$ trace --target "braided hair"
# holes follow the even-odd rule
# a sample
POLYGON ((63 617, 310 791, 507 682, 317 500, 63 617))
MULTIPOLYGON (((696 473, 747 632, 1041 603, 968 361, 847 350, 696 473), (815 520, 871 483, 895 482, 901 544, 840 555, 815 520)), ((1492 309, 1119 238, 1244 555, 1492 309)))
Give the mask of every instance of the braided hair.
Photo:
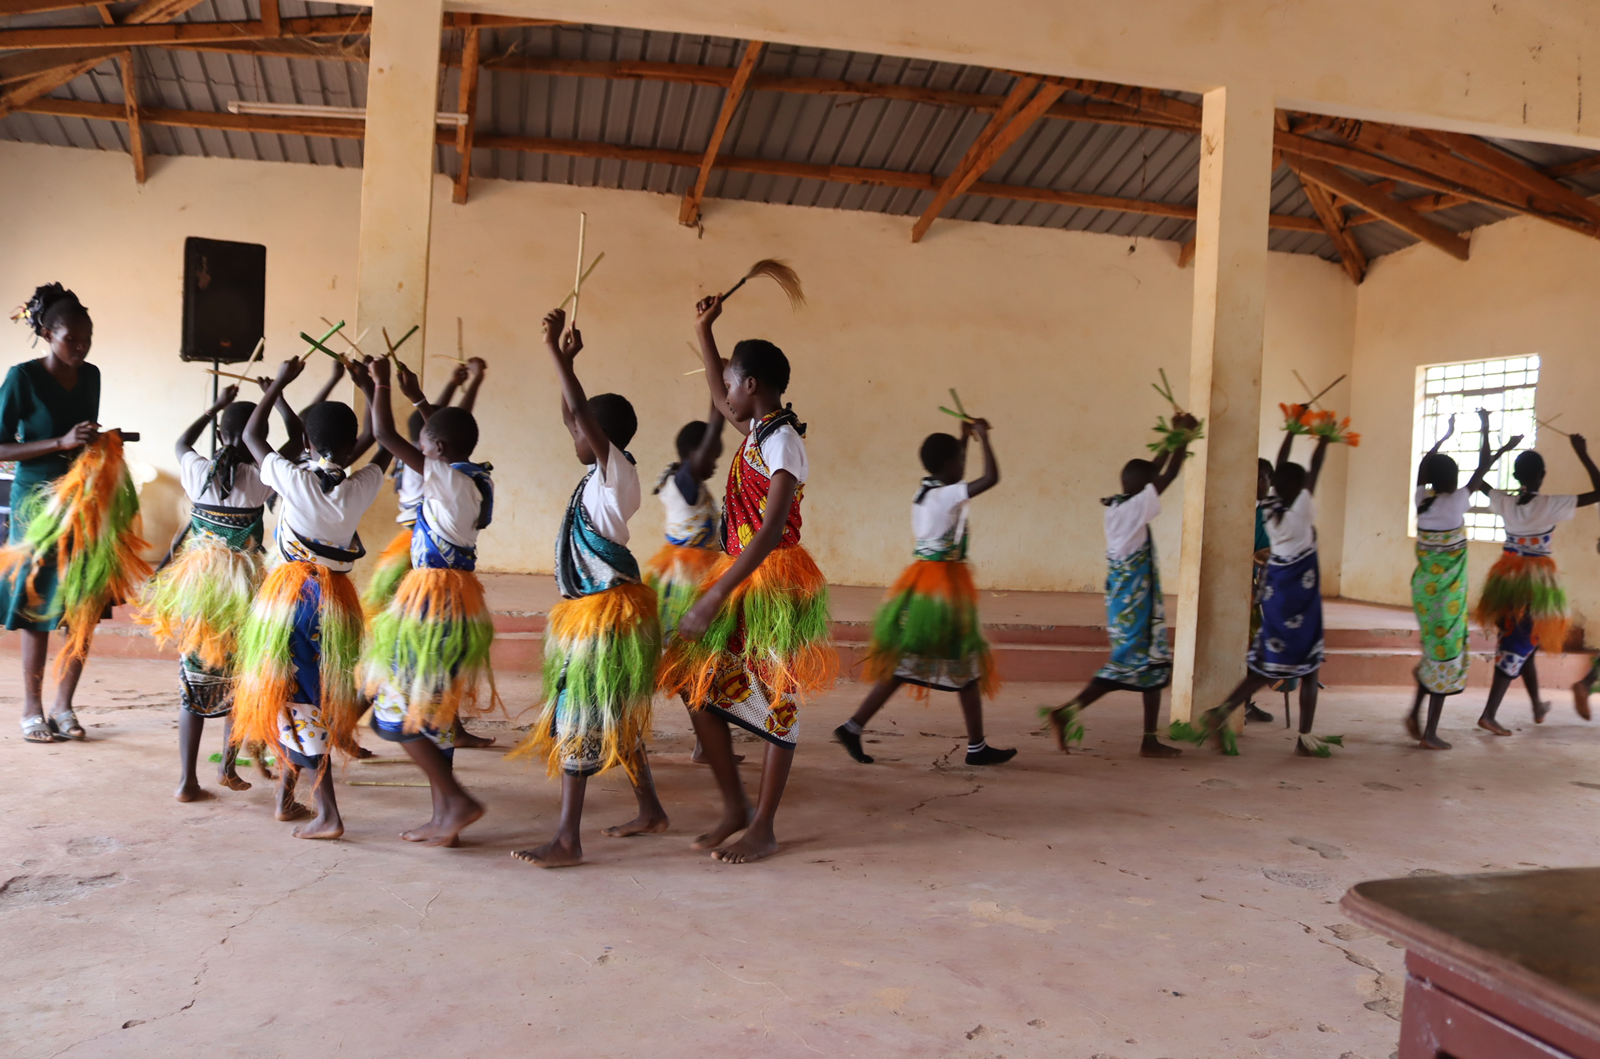
POLYGON ((38 286, 28 302, 13 314, 12 320, 25 322, 36 336, 44 337, 56 323, 64 321, 88 320, 88 311, 75 293, 57 282, 38 286))

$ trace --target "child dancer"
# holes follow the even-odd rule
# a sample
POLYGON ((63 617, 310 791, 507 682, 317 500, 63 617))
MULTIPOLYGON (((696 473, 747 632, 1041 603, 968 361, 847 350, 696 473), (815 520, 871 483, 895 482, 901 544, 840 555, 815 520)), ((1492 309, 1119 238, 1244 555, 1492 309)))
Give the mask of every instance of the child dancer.
POLYGON ((731 464, 724 506, 726 554, 706 579, 701 596, 681 618, 664 664, 663 691, 687 695, 695 728, 724 800, 723 818, 692 844, 726 863, 746 863, 769 856, 778 849, 773 825, 793 759, 801 697, 828 688, 836 675, 837 656, 830 645, 826 581, 800 542, 801 498, 809 467, 796 414, 780 401, 791 376, 787 359, 775 345, 762 340, 741 340, 724 370, 711 329, 723 306, 719 294, 697 303, 697 328, 708 387, 720 413, 746 436, 731 464), (730 721, 768 741, 756 811, 750 814, 732 747, 730 721), (723 844, 742 829, 744 836, 724 849, 723 844))
POLYGON ((666 544, 646 563, 644 580, 657 594, 663 633, 670 636, 683 612, 692 604, 702 582, 723 551, 717 538, 718 514, 716 501, 707 485, 722 452, 723 416, 713 405, 706 421, 686 423, 675 439, 679 459, 662 472, 654 491, 664 507, 666 544))
POLYGON ((1600 502, 1600 471, 1589 456, 1583 435, 1570 436, 1571 446, 1590 477, 1591 491, 1577 496, 1540 494, 1545 475, 1545 460, 1535 451, 1522 452, 1514 461, 1513 474, 1522 488, 1515 494, 1489 488, 1489 507, 1505 522, 1506 542, 1501 556, 1491 568, 1472 616, 1478 624, 1499 634, 1492 687, 1477 726, 1499 737, 1513 734, 1495 719, 1507 688, 1520 674, 1531 698, 1535 722, 1541 723, 1551 707, 1539 697, 1534 655, 1543 646, 1562 651, 1567 631, 1566 595, 1557 578, 1555 564, 1549 553, 1556 524, 1573 519, 1576 509, 1600 502))
POLYGON ((616 393, 587 398, 572 365, 583 344, 580 331, 564 332, 566 314, 558 308, 545 316, 546 342, 561 383, 563 420, 573 438, 577 458, 590 468, 571 497, 556 544, 556 579, 563 598, 549 613, 545 642, 545 708, 530 737, 516 753, 545 756, 550 773, 562 772, 562 808, 557 832, 548 844, 512 855, 547 868, 582 863, 580 824, 588 776, 621 765, 632 785, 639 808, 635 820, 603 831, 610 837, 665 831, 670 823, 654 789, 644 744, 651 725, 651 701, 660 655, 660 631, 655 594, 641 582, 638 564, 628 548, 628 521, 641 504, 638 474, 625 447, 637 430, 632 404, 616 393))
MULTIPOLYGON (((247 618, 263 573, 263 514, 271 494, 241 436, 256 404, 236 401, 238 386, 229 386, 212 406, 181 434, 175 445, 183 487, 191 502, 190 521, 173 550, 173 557, 148 585, 138 618, 159 642, 180 650, 180 784, 175 797, 182 803, 209 797, 195 776, 202 734, 207 718, 222 718, 224 747, 217 782, 239 792, 252 786, 235 772, 235 748, 230 742, 234 660, 239 629, 247 618), (192 448, 204 430, 216 420, 219 448, 212 459, 202 457, 192 448)), ((287 447, 299 448, 300 421, 281 398, 278 406, 291 440, 287 447)))
POLYGON ((957 692, 968 734, 967 765, 997 765, 1013 759, 1017 750, 989 747, 984 736, 982 698, 993 698, 999 685, 978 616, 977 595, 966 562, 968 547, 967 516, 970 499, 991 489, 1000 478, 990 441, 987 420, 964 420, 960 438, 935 432, 923 441, 919 455, 927 472, 912 506, 915 562, 896 581, 878 612, 863 674, 876 683, 853 716, 833 733, 854 760, 869 765, 874 759, 863 751, 861 737, 864 727, 902 684, 913 684, 915 697, 926 698, 926 688, 957 692), (964 483, 968 440, 976 434, 985 457, 983 475, 964 483))
POLYGON ((1451 415, 1445 432, 1419 463, 1416 497, 1417 511, 1416 569, 1412 579, 1413 602, 1419 625, 1422 655, 1415 673, 1418 691, 1406 722, 1407 731, 1425 749, 1448 750, 1452 746, 1437 735, 1445 698, 1465 690, 1468 672, 1467 539, 1464 522, 1473 490, 1485 490, 1484 477, 1501 455, 1521 444, 1521 435, 1512 438, 1496 452, 1489 450, 1488 411, 1479 409, 1481 443, 1478 467, 1464 487, 1458 488, 1459 468, 1454 460, 1438 450, 1455 432, 1455 417, 1451 415), (1418 721, 1424 696, 1429 704, 1425 729, 1418 721))
MULTIPOLYGON (((375 615, 386 606, 411 566, 411 537, 422 498, 422 475, 399 460, 392 473, 399 510, 395 520, 401 528, 376 558, 371 578, 362 594, 363 605, 369 615, 375 615)), ((465 384, 460 408, 472 412, 486 366, 483 360, 476 357, 455 368, 436 401, 429 407, 440 408, 450 406, 455 393, 465 384)), ((418 445, 425 420, 420 404, 407 419, 407 435, 413 449, 418 445)))
POLYGON ((426 400, 414 374, 397 363, 398 385, 425 421, 416 446, 401 438, 393 427, 388 360, 369 360, 351 371, 368 398, 376 440, 422 480, 411 538, 411 566, 389 603, 372 623, 372 642, 365 668, 366 692, 373 697, 372 727, 380 737, 398 742, 430 779, 434 816, 423 826, 401 833, 403 839, 441 846, 457 846, 459 832, 483 815, 483 807, 460 787, 453 774, 454 724, 458 711, 477 707, 479 682, 487 677, 494 694, 489 660, 494 625, 475 571, 477 535, 492 519, 493 489, 488 467, 469 461, 478 439, 478 427, 471 413, 462 408, 434 408, 426 400))
MULTIPOLYGON (((1254 526, 1251 595, 1251 620, 1250 633, 1252 641, 1260 624, 1260 610, 1257 596, 1261 577, 1270 555, 1270 541, 1265 526, 1267 503, 1270 497, 1273 468, 1271 461, 1258 457, 1258 472, 1254 526)), ((1246 722, 1272 723, 1274 715, 1260 708, 1252 698, 1244 704, 1246 722)))
MULTIPOLYGON (((1172 654, 1167 638, 1158 561, 1149 523, 1161 512, 1159 496, 1176 480, 1187 458, 1187 446, 1181 445, 1150 460, 1133 459, 1121 471, 1123 493, 1103 500, 1108 566, 1105 597, 1112 656, 1079 695, 1065 705, 1045 713, 1059 749, 1067 753, 1071 739, 1081 737, 1080 711, 1113 690, 1131 690, 1143 695, 1144 725, 1140 756, 1165 759, 1182 755, 1181 750, 1159 742, 1157 731, 1162 689, 1171 683, 1172 654)), ((1175 431, 1192 432, 1200 425, 1195 417, 1178 412, 1172 424, 1175 431)))
POLYGON ((336 839, 343 833, 328 756, 331 749, 355 755, 355 729, 360 713, 356 692, 356 670, 362 650, 363 618, 360 601, 348 575, 353 563, 364 554, 356 527, 382 487, 383 469, 374 462, 347 476, 345 469, 355 457, 358 422, 349 405, 329 401, 310 406, 304 413, 305 437, 312 459, 297 464, 272 451, 266 441, 268 411, 305 366, 301 360, 287 360, 245 426, 244 441, 259 465, 262 482, 282 499, 275 540, 282 563, 267 575, 239 636, 232 742, 263 742, 273 749, 281 767, 276 816, 281 820, 297 819, 307 811, 292 799, 300 769, 314 769, 316 817, 293 832, 302 839, 336 839))
POLYGON ((1331 437, 1319 434, 1309 470, 1290 461, 1295 432, 1286 430, 1274 467, 1274 496, 1270 502, 1265 524, 1270 541, 1270 555, 1260 590, 1262 622, 1249 650, 1246 676, 1220 707, 1207 711, 1197 731, 1179 722, 1173 732, 1201 742, 1214 735, 1227 755, 1238 751, 1227 717, 1256 691, 1277 680, 1299 679, 1300 735, 1295 746, 1296 755, 1330 757, 1330 745, 1342 745, 1338 736, 1318 737, 1311 734, 1319 690, 1317 676, 1323 657, 1323 629, 1319 566, 1316 543, 1314 494, 1331 437))

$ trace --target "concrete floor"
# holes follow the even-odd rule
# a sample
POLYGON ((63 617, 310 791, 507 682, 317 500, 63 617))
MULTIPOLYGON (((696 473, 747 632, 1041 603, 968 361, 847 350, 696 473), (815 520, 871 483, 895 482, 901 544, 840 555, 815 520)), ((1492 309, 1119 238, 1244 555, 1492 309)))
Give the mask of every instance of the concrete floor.
MULTIPOLYGON (((686 845, 715 815, 709 775, 691 763, 682 710, 661 709, 655 771, 675 825, 669 834, 615 842, 593 832, 632 813, 625 782, 607 776, 591 787, 587 867, 546 872, 506 856, 549 835, 556 813, 556 785, 495 751, 460 752, 460 773, 490 808, 459 850, 415 848, 395 836, 428 815, 425 788, 341 786, 348 835, 336 844, 298 841, 270 817, 267 787, 187 806, 173 802, 176 716, 170 663, 95 660, 80 695, 88 744, 23 745, 9 713, 0 734, 0 763, 11 800, 0 824, 0 1053, 25 1059, 52 1057, 682 1056, 1061 1057, 1140 1059, 1236 1056, 1383 1059, 1395 1051, 1402 951, 1348 924, 1336 903, 1348 885, 1369 877, 1600 863, 1600 725, 1582 725, 1565 704, 1535 730, 1519 688, 1506 707, 1519 733, 1501 741, 1468 730, 1478 703, 1456 700, 1445 726, 1453 753, 1412 750, 1396 723, 1407 696, 1394 688, 1327 691, 1318 730, 1347 735, 1347 749, 1331 761, 1295 759, 1283 729, 1251 726, 1240 759, 1195 752, 1174 763, 1138 760, 1132 697, 1109 699, 1089 713, 1088 753, 1061 758, 1036 731, 1035 707, 1065 697, 1062 686, 1014 685, 990 713, 993 741, 1024 750, 1013 765, 982 772, 962 766, 955 703, 893 702, 876 727, 877 766, 857 766, 825 738, 861 690, 847 685, 810 709, 780 829, 787 850, 763 865, 724 867, 686 845)), ((411 766, 358 764, 344 781, 418 782, 411 766)), ((15 665, 0 673, 0 701, 16 702, 15 665)), ((533 685, 519 678, 505 687, 510 702, 528 703, 533 685)))

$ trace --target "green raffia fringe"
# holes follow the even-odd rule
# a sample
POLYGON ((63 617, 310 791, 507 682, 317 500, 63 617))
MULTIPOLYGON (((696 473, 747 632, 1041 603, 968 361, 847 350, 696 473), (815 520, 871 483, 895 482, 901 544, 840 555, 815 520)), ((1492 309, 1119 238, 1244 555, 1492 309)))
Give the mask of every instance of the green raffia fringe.
MULTIPOLYGON (((45 613, 27 615, 32 620, 51 620, 90 604, 97 611, 103 607, 109 590, 124 573, 126 547, 122 538, 132 532, 139 513, 138 491, 125 469, 116 482, 106 509, 104 523, 92 537, 89 547, 73 557, 59 577, 54 597, 48 601, 45 613)), ((56 546, 71 527, 72 511, 65 511, 55 504, 53 491, 47 486, 29 491, 12 517, 14 521, 27 526, 23 538, 14 548, 30 552, 34 557, 43 556, 56 546)))
POLYGON ((948 599, 919 593, 909 589, 886 601, 876 612, 867 664, 869 671, 875 671, 874 662, 886 660, 891 671, 901 657, 909 655, 932 659, 959 660, 987 650, 976 607, 967 601, 957 607, 948 599))
POLYGON ((622 711, 633 705, 649 702, 654 692, 661 645, 659 623, 652 621, 641 621, 625 632, 609 630, 598 636, 565 643, 546 641, 543 668, 543 688, 547 709, 553 709, 558 697, 564 690, 567 700, 564 708, 609 713, 622 711))
POLYGON ((385 608, 395 595, 400 584, 411 570, 409 552, 401 558, 393 559, 376 565, 361 596, 363 607, 368 614, 376 614, 385 608))
POLYGON ((657 595, 661 628, 666 631, 675 630, 684 613, 690 608, 700 595, 699 585, 694 582, 670 578, 662 578, 647 572, 644 583, 657 595))
POLYGON ((704 637, 690 647, 695 658, 728 652, 743 615, 744 656, 755 663, 793 658, 805 650, 827 642, 830 632, 828 592, 825 588, 813 595, 805 595, 794 590, 778 591, 751 590, 739 599, 739 606, 723 606, 711 623, 704 637))
MULTIPOLYGON (((294 680, 294 666, 291 649, 296 604, 292 601, 276 601, 254 608, 240 633, 235 673, 265 673, 294 680)), ((319 634, 320 674, 324 703, 354 701, 356 697, 356 675, 361 658, 364 629, 359 612, 341 615, 323 599, 319 634)))
MULTIPOLYGON (((477 615, 436 617, 403 612, 391 605, 373 619, 365 675, 369 693, 386 682, 407 698, 413 719, 419 720, 452 688, 457 694, 446 697, 458 700, 462 692, 472 701, 478 682, 490 671, 490 651, 494 638, 493 620, 487 611, 477 615)), ((451 701, 444 712, 454 715, 457 702, 451 701)))

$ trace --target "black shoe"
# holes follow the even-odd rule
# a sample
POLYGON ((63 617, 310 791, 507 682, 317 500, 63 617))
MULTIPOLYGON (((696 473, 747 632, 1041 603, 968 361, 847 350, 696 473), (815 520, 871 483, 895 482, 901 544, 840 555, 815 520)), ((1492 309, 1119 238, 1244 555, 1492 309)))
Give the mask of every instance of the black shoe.
POLYGON ((1017 755, 1017 749, 1001 749, 987 745, 976 753, 970 752, 966 755, 965 762, 968 765, 985 766, 1002 764, 1009 761, 1017 755))
POLYGON ((1274 721, 1274 715, 1256 706, 1252 701, 1245 705, 1245 718, 1246 722, 1270 723, 1274 721))
POLYGON ((852 732, 842 724, 834 730, 834 736, 838 742, 842 744, 852 758, 859 763, 870 764, 874 762, 874 758, 863 751, 861 734, 852 732))

